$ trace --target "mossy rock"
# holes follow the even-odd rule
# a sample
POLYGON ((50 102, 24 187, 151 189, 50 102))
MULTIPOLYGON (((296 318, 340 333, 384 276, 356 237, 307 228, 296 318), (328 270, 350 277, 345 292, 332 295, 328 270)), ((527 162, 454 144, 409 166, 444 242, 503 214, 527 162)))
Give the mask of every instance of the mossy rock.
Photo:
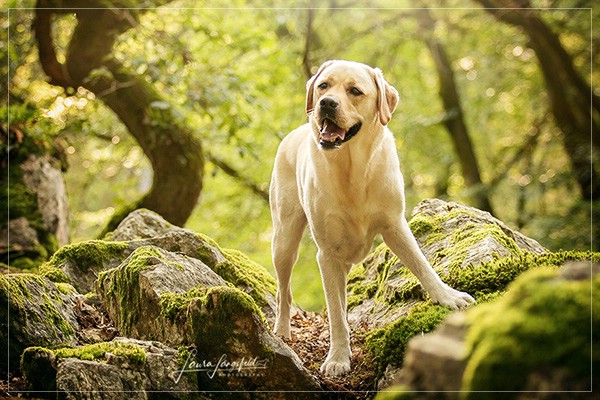
MULTIPOLYGON (((600 262, 600 253, 566 251, 557 253, 547 253, 539 255, 527 254, 517 257, 510 257, 484 263, 478 266, 471 266, 447 281, 452 287, 474 293, 478 303, 487 303, 503 295, 506 291, 508 286, 523 272, 529 270, 552 270, 556 271, 567 262, 574 261, 600 262)), ((374 329, 367 337, 367 349, 374 357, 374 364, 377 369, 377 376, 381 378, 388 365, 398 370, 402 364, 408 341, 414 336, 430 332, 437 328, 450 312, 447 308, 431 304, 428 300, 399 305, 395 308, 406 313, 382 328, 374 329)))
POLYGON ((272 390, 319 390, 319 386, 303 367, 296 354, 273 334, 264 316, 253 297, 223 279, 199 260, 151 246, 137 248, 119 267, 101 273, 98 282, 98 292, 105 302, 109 314, 121 332, 135 338, 160 341, 176 347, 194 345, 197 350, 196 359, 202 365, 209 363, 214 366, 242 360, 255 360, 262 368, 250 377, 227 370, 217 376, 210 376, 206 373, 198 374, 199 385, 206 390, 256 390, 260 388, 272 390))
POLYGON ((265 268, 254 262, 241 252, 234 250, 223 249, 212 239, 202 234, 178 227, 169 223, 152 211, 141 209, 133 212, 108 236, 109 240, 93 240, 65 246, 58 250, 50 260, 41 267, 41 272, 53 280, 72 283, 81 294, 94 290, 97 278, 101 273, 118 266, 138 248, 151 246, 199 260, 224 279, 251 296, 270 320, 274 318, 276 284, 274 279, 265 268))
MULTIPOLYGON (((496 272, 480 274, 498 260, 515 257, 525 259, 548 252, 538 243, 509 228, 486 212, 455 203, 448 203, 435 199, 422 201, 413 212, 414 216, 409 224, 425 256, 444 281, 450 285, 476 296, 500 290, 521 272, 530 266, 530 262, 523 268, 516 267, 514 263, 507 263, 506 276, 497 281, 496 272)), ((355 265, 348 276, 349 306, 349 318, 352 325, 378 327, 386 325, 399 318, 406 316, 412 306, 427 299, 427 295, 414 275, 398 259, 385 244, 381 244, 361 264, 355 265)))
POLYGON ((32 347, 25 350, 21 360, 21 369, 31 390, 57 392, 60 398, 70 396, 66 393, 87 393, 93 398, 104 398, 103 393, 123 391, 127 398, 147 398, 151 392, 169 392, 168 398, 180 398, 185 394, 185 399, 200 399, 204 397, 193 393, 199 390, 196 378, 189 374, 181 374, 177 350, 156 342, 149 342, 123 338, 117 338, 110 342, 103 342, 77 347, 67 347, 52 349, 40 347, 32 347))
POLYGON ((189 329, 184 321, 180 325, 177 320, 170 323, 162 309, 161 300, 163 295, 168 296, 181 295, 193 289, 216 286, 228 286, 225 281, 199 260, 179 254, 169 252, 154 246, 144 246, 136 249, 117 267, 100 273, 96 290, 102 299, 111 318, 121 333, 140 339, 163 341, 168 344, 176 345, 191 341, 189 329))
POLYGON ((528 272, 511 285, 505 295, 490 303, 481 305, 471 310, 468 315, 471 327, 467 336, 468 360, 463 380, 463 390, 469 392, 466 398, 477 398, 475 391, 536 391, 540 390, 559 391, 586 391, 592 388, 592 370, 600 370, 600 351, 590 344, 600 342, 600 333, 594 328, 600 326, 600 316, 591 310, 600 308, 600 264, 583 263, 570 265, 571 269, 562 273, 550 268, 542 268, 528 272), (594 275, 590 282, 590 274, 592 267, 594 275))
POLYGON ((76 299, 76 293, 72 286, 65 284, 56 284, 37 274, 9 274, 0 276, 0 346, 4 349, 9 349, 7 356, 2 358, 1 368, 14 370, 18 369, 21 352, 27 347, 36 345, 45 346, 56 346, 62 344, 73 344, 77 343, 76 332, 79 327, 73 309, 76 299))
POLYGON ((36 268, 43 262, 61 245, 68 241, 68 212, 64 181, 62 175, 67 166, 66 159, 58 130, 52 119, 44 116, 41 110, 16 98, 11 98, 10 106, 1 108, 2 121, 10 121, 0 143, 0 148, 3 155, 0 159, 0 166, 6 173, 0 181, 0 207, 4 210, 8 210, 8 216, 0 220, 0 262, 8 264, 8 253, 10 249, 10 266, 15 270, 30 270, 36 268), (10 158, 10 167, 6 162, 10 158), (8 241, 10 231, 10 244, 8 241))
MULTIPOLYGON (((592 369, 600 367, 600 352, 593 349, 591 345, 600 339, 593 329, 600 321, 592 313, 592 308, 600 306, 600 296, 596 295, 600 287, 600 264, 587 260, 567 263, 562 267, 540 267, 525 272, 509 285, 506 291, 492 299, 465 311, 453 314, 431 333, 417 336, 410 340, 403 361, 403 369, 389 375, 397 377, 391 383, 400 385, 407 396, 411 392, 424 399, 479 399, 483 392, 503 392, 502 398, 521 398, 519 393, 528 393, 539 399, 587 399, 593 382, 592 369)), ((591 258, 597 260, 600 254, 594 253, 591 258)))

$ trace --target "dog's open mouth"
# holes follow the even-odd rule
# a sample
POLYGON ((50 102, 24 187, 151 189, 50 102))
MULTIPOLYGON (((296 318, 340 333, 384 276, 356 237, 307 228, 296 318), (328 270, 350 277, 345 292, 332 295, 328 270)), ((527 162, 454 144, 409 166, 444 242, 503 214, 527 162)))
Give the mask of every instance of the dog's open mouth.
POLYGON ((327 149, 332 149, 339 148, 341 144, 346 142, 358 133, 361 127, 361 122, 354 125, 348 130, 341 128, 328 118, 324 118, 320 132, 319 143, 322 148, 327 149))

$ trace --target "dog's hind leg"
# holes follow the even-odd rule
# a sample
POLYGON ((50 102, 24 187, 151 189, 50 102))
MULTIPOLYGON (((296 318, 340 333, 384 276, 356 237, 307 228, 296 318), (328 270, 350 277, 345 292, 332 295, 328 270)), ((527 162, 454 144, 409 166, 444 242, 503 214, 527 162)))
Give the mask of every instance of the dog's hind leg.
POLYGON ((453 289, 443 282, 424 256, 404 217, 400 217, 394 224, 383 233, 383 237, 385 242, 398 257, 411 271, 419 280, 433 302, 455 309, 466 307, 469 304, 475 301, 469 294, 453 289))
POLYGON ((273 217, 274 229, 272 245, 272 256, 277 278, 277 302, 275 329, 275 333, 281 337, 290 338, 290 309, 292 301, 291 280, 291 274, 298 257, 299 244, 307 223, 304 213, 300 211, 292 215, 283 216, 279 215, 273 217))

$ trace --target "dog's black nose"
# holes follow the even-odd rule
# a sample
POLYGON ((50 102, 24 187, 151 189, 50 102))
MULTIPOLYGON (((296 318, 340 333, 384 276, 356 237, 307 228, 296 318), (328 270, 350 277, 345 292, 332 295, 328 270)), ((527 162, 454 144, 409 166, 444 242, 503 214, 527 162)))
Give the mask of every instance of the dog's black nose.
POLYGON ((339 101, 336 99, 332 97, 323 97, 320 101, 320 106, 325 108, 336 109, 339 105, 339 101))

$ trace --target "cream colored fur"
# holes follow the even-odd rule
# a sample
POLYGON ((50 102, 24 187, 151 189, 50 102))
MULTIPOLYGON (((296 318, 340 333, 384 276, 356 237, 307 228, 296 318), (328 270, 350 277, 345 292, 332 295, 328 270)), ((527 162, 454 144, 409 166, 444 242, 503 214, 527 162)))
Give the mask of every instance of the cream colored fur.
POLYGON ((308 225, 318 249, 317 257, 326 299, 330 333, 330 350, 320 370, 329 375, 336 376, 349 371, 351 354, 347 310, 346 278, 353 264, 361 261, 367 255, 376 234, 381 234, 385 242, 398 257, 417 277, 433 301, 454 308, 462 308, 474 301, 468 294, 452 289, 441 280, 422 253, 408 226, 405 216, 404 186, 393 136, 387 126, 398 101, 397 91, 385 81, 380 70, 359 63, 335 60, 324 63, 308 82, 306 110, 309 116, 309 122, 293 131, 282 141, 276 157, 270 191, 272 220, 274 229, 272 252, 278 283, 275 331, 279 336, 290 338, 291 273, 298 256, 299 243, 304 230, 308 225), (358 123, 362 124, 357 134, 338 148, 323 149, 322 116, 326 116, 346 131, 358 123), (326 110, 324 104, 332 99, 338 104, 335 110, 326 110))

